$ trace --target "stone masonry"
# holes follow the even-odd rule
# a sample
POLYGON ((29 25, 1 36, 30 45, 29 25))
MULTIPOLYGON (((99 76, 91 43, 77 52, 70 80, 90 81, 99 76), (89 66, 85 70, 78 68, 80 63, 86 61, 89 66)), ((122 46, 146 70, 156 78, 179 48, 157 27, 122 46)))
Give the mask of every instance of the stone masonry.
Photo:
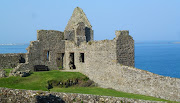
POLYGON ((18 64, 15 68, 10 74, 14 75, 20 71, 25 71, 30 70, 34 71, 41 70, 56 70, 61 69, 71 71, 75 71, 80 72, 86 75, 92 80, 96 82, 100 87, 109 88, 130 93, 142 94, 144 95, 167 99, 175 101, 180 101, 180 79, 161 76, 145 71, 138 69, 134 68, 134 40, 129 34, 129 30, 115 31, 116 37, 112 40, 108 40, 94 41, 93 36, 93 32, 92 27, 83 10, 77 7, 74 11, 64 31, 65 32, 50 30, 37 30, 37 41, 32 41, 27 49, 26 58, 25 57, 26 62, 18 64))
POLYGON ((164 102, 158 101, 154 101, 142 100, 134 99, 119 97, 103 96, 95 95, 85 94, 69 93, 51 92, 40 91, 30 90, 22 90, 16 89, 0 88, 0 103, 166 103, 164 102))
POLYGON ((15 68, 18 64, 23 63, 25 63, 26 59, 25 61, 26 55, 25 53, 13 53, 11 54, 0 54, 0 69, 4 69, 15 68))

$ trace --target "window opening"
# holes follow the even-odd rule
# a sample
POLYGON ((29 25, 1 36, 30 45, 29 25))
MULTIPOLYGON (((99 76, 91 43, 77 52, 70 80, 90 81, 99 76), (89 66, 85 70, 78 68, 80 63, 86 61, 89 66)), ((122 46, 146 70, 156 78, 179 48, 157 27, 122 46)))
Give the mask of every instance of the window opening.
POLYGON ((49 57, 50 59, 49 54, 51 52, 47 51, 47 61, 49 61, 49 57))
POLYGON ((80 53, 80 62, 84 63, 84 53, 80 53))

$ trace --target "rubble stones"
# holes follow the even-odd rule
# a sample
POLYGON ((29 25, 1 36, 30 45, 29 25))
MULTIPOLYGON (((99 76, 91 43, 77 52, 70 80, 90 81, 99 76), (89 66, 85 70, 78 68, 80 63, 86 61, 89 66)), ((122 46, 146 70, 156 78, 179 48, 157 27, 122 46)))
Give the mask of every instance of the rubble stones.
POLYGON ((25 71, 21 71, 13 72, 13 70, 10 74, 10 76, 15 76, 26 77, 30 75, 31 74, 31 70, 23 70, 25 71))
POLYGON ((7 77, 6 75, 6 71, 1 69, 0 70, 0 78, 7 77))

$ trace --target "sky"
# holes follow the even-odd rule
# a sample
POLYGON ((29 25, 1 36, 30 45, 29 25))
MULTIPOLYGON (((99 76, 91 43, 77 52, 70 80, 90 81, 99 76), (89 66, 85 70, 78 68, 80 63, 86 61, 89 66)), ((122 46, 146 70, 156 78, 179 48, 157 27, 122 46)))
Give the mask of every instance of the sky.
POLYGON ((71 16, 73 11, 77 6, 83 9, 91 24, 94 31, 94 39, 96 40, 113 39, 115 36, 115 30, 129 30, 131 36, 134 38, 135 42, 144 41, 180 41, 180 0, 0 0, 0 44, 13 43, 28 43, 31 41, 35 41, 37 37, 36 30, 55 30, 64 31, 65 28, 71 16))

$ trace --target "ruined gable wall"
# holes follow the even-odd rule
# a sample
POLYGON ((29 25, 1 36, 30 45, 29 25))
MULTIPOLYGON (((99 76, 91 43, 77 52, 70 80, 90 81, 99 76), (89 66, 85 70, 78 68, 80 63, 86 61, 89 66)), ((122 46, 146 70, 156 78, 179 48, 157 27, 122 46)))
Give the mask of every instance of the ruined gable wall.
POLYGON ((19 63, 19 59, 20 61, 21 57, 25 59, 26 58, 26 54, 24 53, 9 53, 7 54, 0 54, 0 69, 13 68, 15 68, 19 63))
POLYGON ((78 24, 79 23, 83 22, 84 23, 86 28, 85 29, 86 33, 85 31, 86 39, 87 43, 88 41, 92 41, 93 39, 93 32, 92 27, 88 19, 85 14, 81 8, 77 7, 78 8, 75 8, 71 17, 69 20, 67 25, 64 31, 65 40, 73 40, 73 42, 76 38, 75 37, 76 28, 78 24))

